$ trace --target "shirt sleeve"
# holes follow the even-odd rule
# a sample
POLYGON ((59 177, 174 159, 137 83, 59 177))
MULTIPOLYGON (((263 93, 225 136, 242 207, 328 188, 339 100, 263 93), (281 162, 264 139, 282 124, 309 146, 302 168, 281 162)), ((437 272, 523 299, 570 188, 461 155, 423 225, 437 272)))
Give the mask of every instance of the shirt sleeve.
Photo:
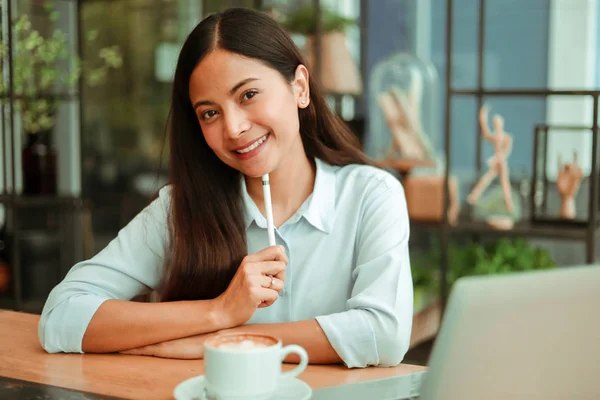
POLYGON ((354 283, 350 298, 347 302, 347 311, 316 318, 332 346, 348 367, 385 366, 394 366, 400 363, 408 350, 412 328, 413 306, 413 288, 408 246, 409 238, 409 220, 403 188, 397 180, 388 179, 386 185, 380 184, 371 190, 364 202, 363 212, 356 243, 356 266, 352 276, 354 283))
POLYGON ((130 300, 136 296, 150 292, 158 287, 162 274, 165 250, 168 238, 167 211, 169 204, 169 187, 164 187, 159 193, 159 197, 132 219, 104 249, 91 259, 80 262, 73 266, 64 279, 51 291, 43 309, 38 327, 38 334, 41 345, 48 353, 65 352, 82 352, 82 340, 89 323, 95 313, 104 301, 111 299, 130 300))

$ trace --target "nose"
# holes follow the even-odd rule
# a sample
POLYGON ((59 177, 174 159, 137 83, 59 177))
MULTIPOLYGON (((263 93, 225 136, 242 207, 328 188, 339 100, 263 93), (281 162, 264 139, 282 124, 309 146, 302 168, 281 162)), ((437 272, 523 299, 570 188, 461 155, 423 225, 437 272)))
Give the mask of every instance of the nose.
POLYGON ((224 114, 225 125, 224 129, 227 136, 232 139, 236 139, 251 128, 251 124, 244 110, 239 107, 232 107, 224 114))

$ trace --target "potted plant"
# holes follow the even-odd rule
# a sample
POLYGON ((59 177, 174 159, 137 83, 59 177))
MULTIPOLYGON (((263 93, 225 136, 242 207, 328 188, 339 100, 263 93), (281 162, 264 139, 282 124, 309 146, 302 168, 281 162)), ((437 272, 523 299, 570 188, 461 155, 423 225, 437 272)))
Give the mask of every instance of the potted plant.
MULTIPOLYGON (((75 93, 83 70, 85 74, 85 84, 93 87, 102 83, 111 69, 119 69, 122 64, 122 59, 118 46, 100 48, 96 60, 82 60, 72 51, 66 34, 59 29, 51 29, 53 23, 59 18, 59 14, 50 3, 46 3, 42 24, 46 29, 41 32, 35 28, 27 15, 23 14, 14 23, 14 37, 11 61, 13 65, 13 100, 25 139, 22 157, 23 171, 23 193, 28 194, 54 194, 56 190, 56 153, 52 145, 52 135, 56 122, 56 116, 59 104, 64 97, 75 93)), ((96 31, 89 31, 85 36, 86 44, 91 44, 99 37, 96 31)), ((0 53, 3 58, 8 56, 8 43, 0 40, 0 53)), ((8 89, 5 81, 0 81, 0 93, 7 97, 8 89)), ((0 74, 4 75, 4 62, 0 66, 0 74)))
MULTIPOLYGON (((359 95, 362 91, 362 83, 359 71, 347 47, 345 30, 349 27, 356 25, 356 21, 338 14, 327 8, 321 8, 321 25, 322 29, 320 58, 321 66, 320 71, 313 71, 318 74, 325 91, 330 94, 349 95, 359 95)), ((280 22, 289 33, 301 35, 306 38, 305 46, 301 46, 308 64, 314 68, 315 64, 315 38, 317 26, 313 7, 301 7, 281 18, 280 22)))
MULTIPOLYGON (((305 35, 315 35, 317 27, 314 10, 311 6, 298 7, 294 12, 289 13, 287 17, 282 17, 282 24, 290 33, 297 33, 305 35)), ((331 9, 322 7, 321 12, 321 22, 323 33, 342 32, 347 28, 355 24, 354 20, 335 13, 331 9)))
MULTIPOLYGON (((533 246, 529 241, 522 238, 503 238, 485 245, 473 242, 468 242, 462 245, 449 246, 447 284, 450 292, 456 280, 465 276, 502 274, 556 268, 547 250, 540 247, 533 246)), ((439 298, 440 289, 439 266, 441 262, 441 254, 439 245, 434 244, 432 251, 421 253, 414 252, 411 256, 411 262, 414 291, 414 325, 411 343, 415 345, 427 340, 434 336, 439 328, 441 305, 439 298)))

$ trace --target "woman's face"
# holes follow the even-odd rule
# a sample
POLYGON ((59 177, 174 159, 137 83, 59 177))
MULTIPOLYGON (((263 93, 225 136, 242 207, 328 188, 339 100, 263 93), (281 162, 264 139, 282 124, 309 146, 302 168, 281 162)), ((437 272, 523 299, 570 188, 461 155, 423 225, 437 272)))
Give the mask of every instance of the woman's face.
POLYGON ((309 104, 308 73, 304 66, 298 66, 294 80, 290 83, 286 81, 279 72, 254 59, 248 58, 223 50, 217 49, 206 56, 193 71, 190 81, 189 94, 207 144, 223 162, 250 177, 259 177, 274 170, 295 152, 304 151, 299 132, 298 107, 305 108, 309 104))

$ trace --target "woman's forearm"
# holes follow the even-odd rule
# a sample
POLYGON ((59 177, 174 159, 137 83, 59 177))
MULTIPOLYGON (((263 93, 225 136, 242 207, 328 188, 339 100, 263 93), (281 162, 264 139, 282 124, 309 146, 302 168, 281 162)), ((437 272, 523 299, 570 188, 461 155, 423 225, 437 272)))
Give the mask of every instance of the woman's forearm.
POLYGON ((229 327, 219 311, 219 307, 216 300, 151 303, 133 302, 121 300, 107 300, 100 307, 94 315, 83 337, 82 346, 82 351, 99 353, 120 351, 171 340, 221 330, 229 327))
MULTIPOLYGON (((331 345, 325 334, 317 321, 313 319, 304 321, 266 324, 258 324, 246 325, 226 330, 229 332, 250 332, 267 334, 281 339, 284 345, 295 344, 299 345, 307 351, 310 364, 333 364, 342 362, 340 357, 331 345)), ((299 357, 294 354, 287 357, 285 362, 299 362, 299 357)))

